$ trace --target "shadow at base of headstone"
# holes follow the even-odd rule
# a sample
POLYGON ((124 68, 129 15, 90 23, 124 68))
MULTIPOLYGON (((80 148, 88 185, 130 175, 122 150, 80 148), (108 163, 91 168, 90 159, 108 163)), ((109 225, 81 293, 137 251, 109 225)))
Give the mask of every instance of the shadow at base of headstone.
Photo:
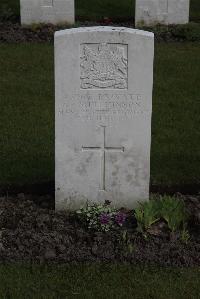
POLYGON ((36 195, 44 195, 48 194, 52 196, 54 196, 55 188, 55 182, 51 181, 48 182, 32 184, 28 184, 19 186, 20 185, 14 185, 0 186, 0 196, 11 195, 15 195, 20 193, 36 195))
POLYGON ((178 184, 169 186, 163 185, 152 185, 151 183, 150 188, 150 193, 157 193, 162 195, 166 194, 167 195, 173 195, 177 193, 180 193, 184 195, 188 194, 193 195, 199 194, 200 192, 200 184, 178 184))
MULTIPOLYGON (((51 196, 52 197, 54 197, 55 187, 55 182, 53 181, 49 181, 49 182, 34 184, 29 184, 20 186, 14 185, 9 185, 2 187, 0 185, 0 196, 4 196, 15 195, 22 193, 26 194, 30 194, 38 196, 47 195, 47 194, 51 196)), ((173 195, 177 193, 180 193, 184 195, 188 194, 193 195, 199 194, 200 192, 200 184, 178 184, 169 186, 163 185, 155 185, 151 184, 150 187, 150 193, 157 193, 162 195, 166 194, 169 195, 173 195)))

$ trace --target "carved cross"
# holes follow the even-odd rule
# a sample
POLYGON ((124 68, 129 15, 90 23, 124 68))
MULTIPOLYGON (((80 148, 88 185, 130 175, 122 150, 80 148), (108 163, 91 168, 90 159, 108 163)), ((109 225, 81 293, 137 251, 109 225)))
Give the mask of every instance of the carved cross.
POLYGON ((106 146, 106 128, 105 126, 101 126, 102 130, 102 136, 103 134, 102 142, 101 146, 97 147, 82 147, 82 151, 86 151, 99 152, 100 154, 101 172, 101 178, 100 187, 100 191, 106 191, 105 175, 106 167, 105 163, 106 161, 106 152, 124 152, 124 147, 110 147, 106 146))

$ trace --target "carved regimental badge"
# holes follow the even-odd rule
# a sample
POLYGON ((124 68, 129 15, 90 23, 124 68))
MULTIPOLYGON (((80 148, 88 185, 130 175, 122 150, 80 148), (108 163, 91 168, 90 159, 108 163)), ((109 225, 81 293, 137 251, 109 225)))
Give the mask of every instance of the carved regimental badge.
POLYGON ((121 44, 116 44, 102 43, 100 44, 85 44, 81 45, 81 61, 80 65, 81 69, 81 88, 84 89, 128 89, 128 70, 127 49, 127 45, 121 44))

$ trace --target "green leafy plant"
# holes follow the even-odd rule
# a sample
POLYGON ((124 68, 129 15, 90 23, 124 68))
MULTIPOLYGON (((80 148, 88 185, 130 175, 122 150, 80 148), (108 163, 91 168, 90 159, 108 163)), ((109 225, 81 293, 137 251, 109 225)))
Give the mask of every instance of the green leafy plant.
POLYGON ((96 204, 97 203, 91 204, 87 203, 86 206, 77 211, 77 213, 82 221, 85 222, 86 226, 90 229, 94 229, 98 231, 102 231, 106 232, 108 231, 116 225, 121 226, 123 225, 126 219, 126 215, 122 212, 117 210, 109 205, 109 203, 106 203, 102 205, 96 204))
POLYGON ((184 232, 183 230, 186 226, 187 220, 187 214, 185 210, 185 206, 183 201, 175 197, 165 196, 164 197, 160 197, 141 204, 138 208, 135 209, 135 215, 137 222, 138 226, 137 230, 145 235, 145 232, 155 223, 160 220, 164 220, 167 224, 169 229, 173 232, 180 231, 182 230, 183 233, 183 238, 187 238, 186 233, 186 229, 184 232))
POLYGON ((161 204, 161 216, 167 223, 169 228, 172 232, 177 231, 182 228, 185 224, 187 220, 187 215, 185 210, 185 206, 183 201, 179 199, 174 197, 164 196, 161 200, 160 198, 161 204))
POLYGON ((126 251, 127 252, 131 254, 132 254, 135 249, 134 247, 134 243, 130 240, 132 239, 130 238, 128 233, 127 230, 123 230, 121 237, 122 237, 123 246, 126 251))
POLYGON ((26 27, 30 27, 33 32, 36 32, 42 29, 43 25, 42 23, 34 23, 26 27))
POLYGON ((147 230, 152 224, 158 221, 160 217, 159 212, 159 204, 157 201, 153 200, 148 202, 142 203, 140 203, 140 207, 136 208, 135 211, 135 215, 137 222, 138 226, 138 230, 139 232, 143 232, 147 230))
POLYGON ((185 227, 181 232, 180 237, 181 241, 186 244, 187 244, 190 238, 190 236, 189 232, 185 227))

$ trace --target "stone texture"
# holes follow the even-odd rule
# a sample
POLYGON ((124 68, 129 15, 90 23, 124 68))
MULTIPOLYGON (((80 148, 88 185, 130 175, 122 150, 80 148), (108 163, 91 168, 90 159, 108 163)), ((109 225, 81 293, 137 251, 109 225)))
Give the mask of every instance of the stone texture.
POLYGON ((93 27, 89 28, 68 29, 56 32, 55 37, 55 82, 56 94, 55 113, 56 139, 55 162, 56 171, 55 175, 56 181, 56 208, 74 210, 87 201, 102 203, 108 199, 115 207, 122 207, 133 208, 137 201, 148 200, 149 194, 151 124, 152 100, 153 68, 154 38, 152 33, 134 29, 110 27, 93 27))
POLYGON ((189 9, 190 1, 188 0, 136 0, 135 21, 136 26, 148 26, 158 24, 158 23, 167 25, 170 24, 184 24, 189 22, 189 9))
POLYGON ((56 24, 64 22, 70 23, 74 23, 74 0, 20 0, 21 21, 22 25, 29 25, 35 23, 49 23, 56 24))

